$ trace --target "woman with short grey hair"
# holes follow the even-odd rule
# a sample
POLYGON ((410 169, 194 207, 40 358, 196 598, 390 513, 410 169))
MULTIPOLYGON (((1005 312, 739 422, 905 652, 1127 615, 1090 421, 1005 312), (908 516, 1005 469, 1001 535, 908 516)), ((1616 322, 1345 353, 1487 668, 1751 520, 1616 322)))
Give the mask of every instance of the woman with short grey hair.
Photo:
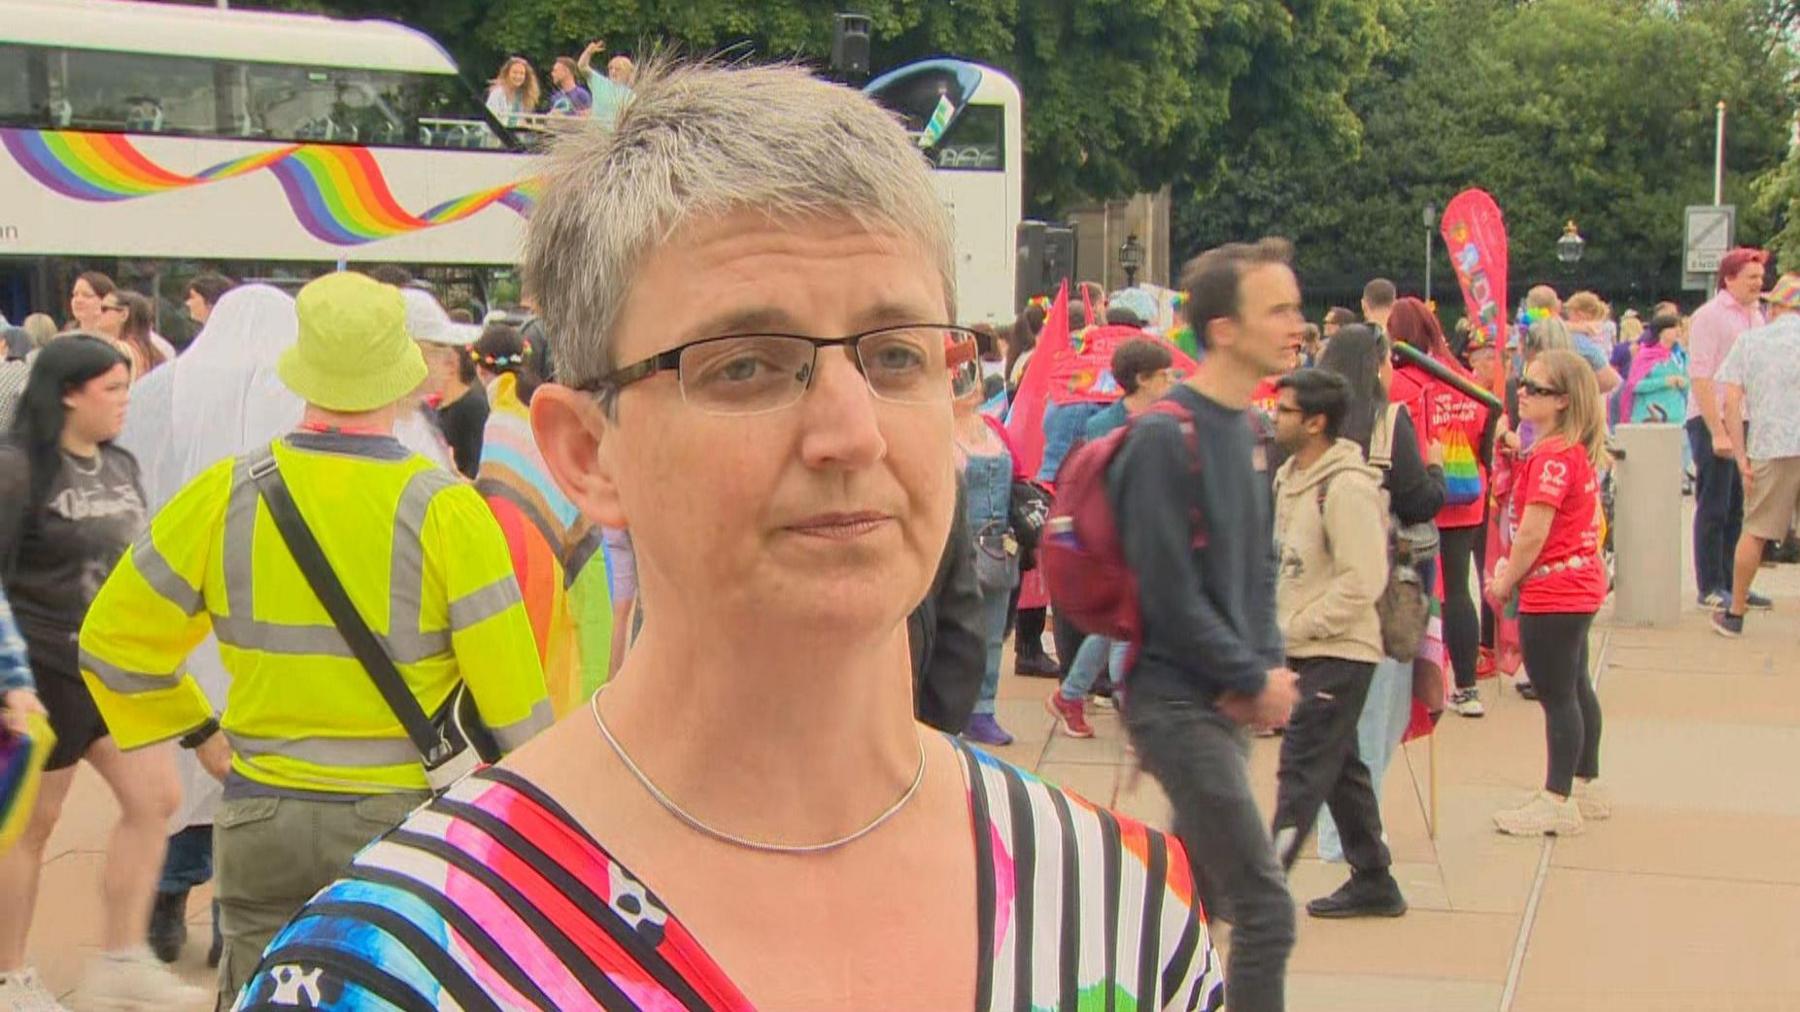
POLYGON ((304 988, 315 1004, 537 1008, 1011 1009, 1103 1001, 1142 1008, 1218 1007, 1223 983, 1180 844, 914 722, 906 618, 928 591, 955 514, 953 383, 979 379, 972 333, 957 326, 949 227, 915 143, 870 99, 788 67, 731 69, 703 65, 647 71, 613 131, 595 124, 563 139, 550 160, 526 242, 525 274, 556 344, 557 378, 532 399, 534 436, 559 484, 590 521, 631 531, 646 621, 617 676, 584 708, 495 768, 470 776, 367 851, 276 939, 240 1007, 295 1001, 304 988))

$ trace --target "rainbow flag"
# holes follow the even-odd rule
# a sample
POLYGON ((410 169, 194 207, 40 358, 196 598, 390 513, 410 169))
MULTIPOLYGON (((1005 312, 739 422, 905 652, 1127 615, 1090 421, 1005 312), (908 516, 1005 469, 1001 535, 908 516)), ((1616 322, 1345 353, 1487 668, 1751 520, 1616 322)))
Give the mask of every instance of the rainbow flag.
POLYGON ((1480 501, 1483 494, 1483 484, 1478 460, 1474 448, 1464 433, 1456 429, 1444 429, 1440 434, 1444 440, 1444 470, 1446 482, 1446 496, 1445 501, 1447 505, 1464 505, 1480 501))
POLYGON ((0 731, 0 854, 4 854, 23 832, 30 819, 41 782, 43 766, 57 738, 42 716, 33 714, 26 717, 27 733, 21 736, 7 735, 0 731))
POLYGON ((476 487, 490 507, 507 541, 544 672, 554 713, 560 717, 584 700, 606 678, 613 630, 606 561, 600 531, 586 520, 553 481, 531 435, 528 408, 516 394, 516 377, 502 374, 489 390, 490 405, 476 487))
POLYGON ((955 106, 947 96, 940 96, 937 104, 918 140, 919 147, 928 149, 937 143, 946 131, 955 114, 955 106))

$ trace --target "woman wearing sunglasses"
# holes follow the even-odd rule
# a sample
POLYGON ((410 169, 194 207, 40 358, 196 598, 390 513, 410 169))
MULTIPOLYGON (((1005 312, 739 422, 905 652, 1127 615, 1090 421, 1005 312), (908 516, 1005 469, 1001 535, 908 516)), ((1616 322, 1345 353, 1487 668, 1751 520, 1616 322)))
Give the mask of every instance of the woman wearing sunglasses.
POLYGON ((135 292, 121 289, 105 295, 101 300, 97 331, 129 358, 131 381, 135 381, 173 357, 173 350, 159 343, 152 330, 154 307, 148 298, 135 292))
POLYGON ((1548 769, 1544 789, 1522 806, 1494 814, 1497 829, 1509 835, 1568 835, 1581 832, 1584 819, 1605 819, 1610 811, 1598 784, 1601 711, 1588 670, 1588 636, 1592 621, 1607 592, 1607 575, 1600 556, 1598 470, 1604 459, 1604 409, 1594 371, 1572 350, 1548 350, 1534 357, 1520 385, 1520 417, 1539 433, 1523 459, 1508 518, 1513 530, 1511 551, 1487 587, 1487 597, 1498 611, 1517 591, 1524 660, 1548 725, 1548 769))

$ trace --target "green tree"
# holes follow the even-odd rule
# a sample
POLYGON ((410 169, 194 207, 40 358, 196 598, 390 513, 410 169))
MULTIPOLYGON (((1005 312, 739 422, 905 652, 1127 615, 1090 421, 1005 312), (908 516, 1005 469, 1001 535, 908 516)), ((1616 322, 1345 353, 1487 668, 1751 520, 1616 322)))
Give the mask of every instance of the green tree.
MULTIPOLYGON (((871 18, 877 72, 931 55, 954 55, 995 65, 1016 77, 1025 99, 1028 206, 1035 213, 1051 216, 1073 203, 1155 189, 1182 177, 1206 178, 1221 165, 1217 153, 1250 136, 1354 145, 1358 122, 1345 98, 1348 88, 1385 44, 1381 15, 1396 0, 928 0, 860 0, 852 6, 871 18)), ((825 62, 838 0, 551 0, 274 0, 287 7, 396 18, 428 32, 452 49, 472 86, 481 87, 507 54, 520 53, 543 72, 556 55, 573 55, 596 37, 628 52, 666 46, 689 53, 724 53, 825 62)))
MULTIPOLYGON (((1340 146, 1326 158, 1291 158, 1265 145, 1249 145, 1228 158, 1228 171, 1210 183, 1196 179, 1183 189, 1176 235, 1186 249, 1269 232, 1294 237, 1309 291, 1346 299, 1370 276, 1387 275, 1416 293, 1422 286, 1422 210, 1471 185, 1493 193, 1509 224, 1512 297, 1536 281, 1595 288, 1633 302, 1674 293, 1679 284, 1682 205, 1711 200, 1714 104, 1724 99, 1733 111, 1728 135, 1726 200, 1740 205, 1740 237, 1751 240, 1769 235, 1773 212, 1750 201, 1755 179, 1780 164, 1787 136, 1787 81, 1795 65, 1767 0, 1725 0, 1689 6, 1642 0, 1407 0, 1391 24, 1394 45, 1352 93, 1350 109, 1363 123, 1361 150, 1340 146), (1567 270, 1555 261, 1555 242, 1565 220, 1575 219, 1588 242, 1582 264, 1567 270)), ((1439 247, 1434 294, 1457 305, 1455 282, 1439 247)))

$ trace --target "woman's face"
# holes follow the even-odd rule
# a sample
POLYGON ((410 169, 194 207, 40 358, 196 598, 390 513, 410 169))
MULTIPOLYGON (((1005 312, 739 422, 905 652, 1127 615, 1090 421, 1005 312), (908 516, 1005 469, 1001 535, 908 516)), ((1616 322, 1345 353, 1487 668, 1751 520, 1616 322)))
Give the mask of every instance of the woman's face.
POLYGON ((1520 418, 1542 428, 1554 426, 1561 411, 1566 408, 1567 398, 1554 383, 1547 368, 1542 361, 1534 361, 1526 368, 1525 381, 1520 390, 1520 418))
POLYGON ((71 315, 80 329, 91 330, 96 328, 100 313, 101 299, 85 279, 78 279, 73 286, 70 302, 71 315))
POLYGON ((128 309, 119 300, 116 293, 105 296, 99 303, 99 312, 93 325, 94 329, 105 336, 117 341, 121 336, 128 318, 128 309))
POLYGON ((129 395, 129 375, 126 365, 119 364, 106 373, 94 378, 64 396, 65 416, 65 429, 87 441, 98 443, 115 439, 123 428, 129 395))
POLYGON ((528 67, 522 61, 514 61, 508 65, 506 79, 510 87, 517 89, 525 87, 529 73, 528 67))
MULTIPOLYGON (((675 371, 665 371, 623 389, 609 419, 593 398, 558 386, 541 387, 532 405, 534 430, 555 475, 591 520, 632 531, 645 598, 668 594, 646 607, 695 622, 711 615, 740 630, 755 624, 783 637, 800 628, 814 635, 887 641, 930 588, 950 526, 954 503, 953 407, 948 382, 921 402, 877 398, 845 346, 820 349, 797 401, 754 414, 711 414, 685 398, 675 371)), ((622 366, 704 339, 733 334, 782 333, 836 338, 892 325, 945 323, 946 297, 930 260, 914 241, 834 217, 774 226, 766 215, 743 212, 690 224, 645 260, 615 326, 612 362, 622 366)))

